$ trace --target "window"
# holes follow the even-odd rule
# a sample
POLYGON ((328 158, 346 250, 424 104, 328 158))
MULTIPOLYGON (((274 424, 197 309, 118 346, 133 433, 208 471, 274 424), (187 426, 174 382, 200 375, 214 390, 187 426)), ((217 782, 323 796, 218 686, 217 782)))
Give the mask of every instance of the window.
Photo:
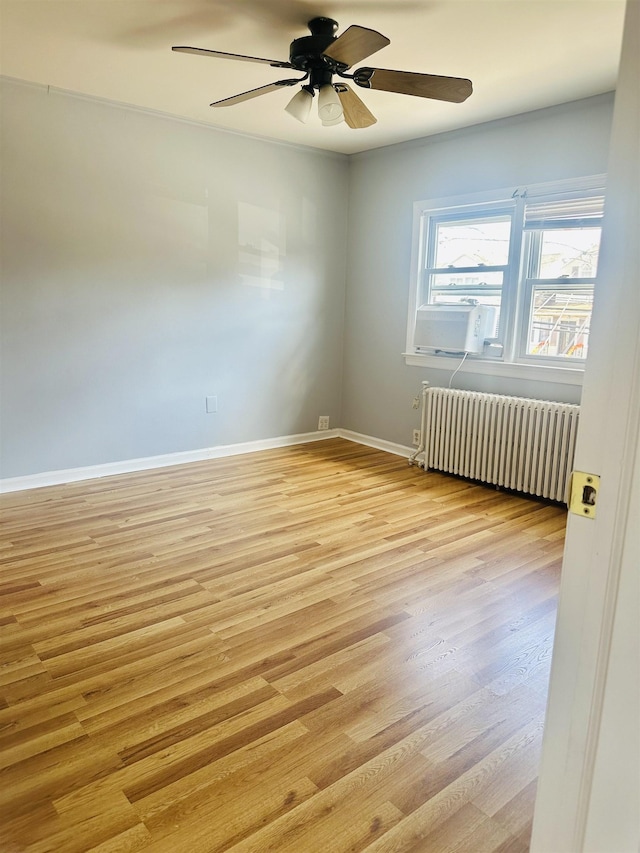
POLYGON ((444 304, 459 303, 491 305, 497 309, 496 329, 499 324, 499 313, 505 276, 508 272, 510 238, 512 227, 512 214, 507 211, 492 215, 441 217, 435 217, 431 223, 431 233, 424 279, 426 289, 424 302, 428 304, 444 304))
POLYGON ((585 359, 587 354, 594 285, 597 268, 601 232, 602 198, 595 197, 571 200, 524 204, 524 244, 523 249, 526 278, 524 284, 524 319, 526 330, 521 339, 521 355, 526 358, 585 359))
POLYGON ((426 305, 492 305, 496 319, 486 339, 480 360, 515 364, 581 368, 587 355, 594 286, 597 269, 604 199, 603 177, 583 181, 512 189, 487 196, 416 205, 413 285, 408 328, 407 355, 429 354, 429 348, 415 346, 413 337, 417 309, 426 305))

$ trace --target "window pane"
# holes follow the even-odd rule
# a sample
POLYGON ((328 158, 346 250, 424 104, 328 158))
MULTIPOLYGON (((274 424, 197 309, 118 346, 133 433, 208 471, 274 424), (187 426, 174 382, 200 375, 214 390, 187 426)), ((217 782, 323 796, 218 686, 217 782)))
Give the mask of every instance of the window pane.
POLYGON ((589 330, 593 299, 593 288, 588 288, 560 291, 547 289, 535 288, 532 295, 531 315, 526 353, 533 356, 584 359, 587 355, 589 330))
POLYGON ((494 266, 499 265, 506 265, 508 261, 511 220, 510 215, 485 219, 472 219, 438 224, 435 237, 435 255, 433 266, 438 268, 451 267, 466 267, 482 265, 494 266))
POLYGON ((540 263, 538 278, 582 278, 595 277, 597 270, 598 256, 600 244, 601 228, 556 229, 542 232, 540 263))

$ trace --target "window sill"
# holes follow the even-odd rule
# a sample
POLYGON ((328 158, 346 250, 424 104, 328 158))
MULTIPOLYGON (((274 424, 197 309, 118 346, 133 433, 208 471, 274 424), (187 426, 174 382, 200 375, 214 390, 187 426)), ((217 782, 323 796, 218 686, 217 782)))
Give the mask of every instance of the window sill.
MULTIPOLYGON (((467 358, 460 368, 458 373, 466 373, 562 384, 582 386, 583 381, 584 369, 519 363, 508 363, 494 359, 467 358)), ((425 367, 442 370, 455 370, 461 362, 461 356, 432 355, 413 353, 404 353, 405 363, 409 366, 425 367)))

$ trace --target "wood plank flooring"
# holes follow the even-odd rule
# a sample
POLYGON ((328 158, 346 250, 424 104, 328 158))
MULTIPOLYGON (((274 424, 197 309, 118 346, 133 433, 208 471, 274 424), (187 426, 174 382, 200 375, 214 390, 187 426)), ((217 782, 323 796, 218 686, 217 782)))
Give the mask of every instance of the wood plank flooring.
POLYGON ((1 496, 2 530, 0 713, 1 853, 109 853, 144 850, 156 853, 316 853, 423 851, 431 853, 522 853, 528 849, 548 677, 565 521, 565 510, 408 466, 402 459, 339 439, 283 449, 1 496))

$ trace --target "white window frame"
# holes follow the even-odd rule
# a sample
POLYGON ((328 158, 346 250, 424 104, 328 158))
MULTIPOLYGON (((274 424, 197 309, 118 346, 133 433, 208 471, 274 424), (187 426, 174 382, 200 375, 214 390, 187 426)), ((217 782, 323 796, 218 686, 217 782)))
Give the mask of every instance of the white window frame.
POLYGON ((605 194, 605 175, 583 178, 517 187, 510 187, 488 192, 418 202, 414 203, 411 267, 411 283, 408 314, 405 359, 407 365, 447 369, 454 368, 460 361, 460 356, 441 353, 428 353, 417 350, 412 343, 417 312, 425 292, 424 278, 428 271, 426 267, 429 221, 457 216, 461 218, 494 214, 513 211, 513 223, 509 257, 509 270, 503 275, 500 322, 502 346, 487 346, 483 355, 466 357, 461 372, 581 385, 585 364, 558 358, 526 355, 524 336, 529 314, 524 309, 527 288, 526 271, 522 266, 529 261, 522 249, 525 202, 572 198, 586 198, 605 194))

